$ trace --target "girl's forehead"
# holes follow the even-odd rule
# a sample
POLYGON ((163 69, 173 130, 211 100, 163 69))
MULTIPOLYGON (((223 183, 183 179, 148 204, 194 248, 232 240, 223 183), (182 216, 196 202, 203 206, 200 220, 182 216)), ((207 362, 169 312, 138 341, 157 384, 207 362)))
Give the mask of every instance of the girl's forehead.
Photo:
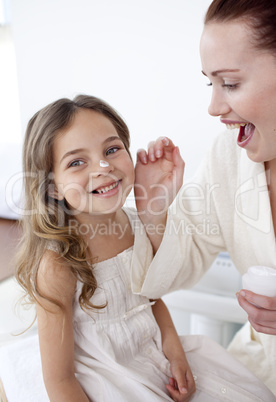
POLYGON ((115 141, 123 142, 112 123, 106 118, 99 113, 87 113, 84 110, 84 113, 79 112, 69 126, 60 132, 57 135, 53 144, 53 162, 59 162, 65 159, 65 155, 76 154, 76 150, 84 152, 89 151, 97 152, 115 141))
POLYGON ((67 128, 64 129, 65 132, 76 129, 85 129, 90 130, 97 129, 101 131, 106 130, 116 130, 111 120, 103 114, 94 110, 88 109, 79 109, 74 115, 70 124, 67 128))
POLYGON ((73 140, 81 140, 81 138, 89 137, 94 140, 103 141, 105 137, 110 135, 119 137, 116 129, 111 120, 104 115, 100 113, 93 110, 87 109, 80 109, 74 116, 71 121, 69 125, 68 125, 58 132, 55 138, 55 143, 68 141, 73 140))

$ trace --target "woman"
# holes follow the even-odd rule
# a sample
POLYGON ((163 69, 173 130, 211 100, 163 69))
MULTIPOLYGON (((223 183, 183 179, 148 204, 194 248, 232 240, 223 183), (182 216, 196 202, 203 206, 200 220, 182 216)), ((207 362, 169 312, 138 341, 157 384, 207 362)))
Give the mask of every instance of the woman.
MULTIPOLYGON (((251 265, 266 265, 276 269, 275 231, 276 227, 276 4, 273 0, 214 0, 207 11, 200 47, 203 74, 209 79, 212 87, 212 98, 208 113, 219 117, 229 130, 218 137, 192 182, 183 186, 166 217, 166 207, 162 202, 162 188, 172 192, 174 172, 180 171, 180 156, 177 163, 172 153, 174 148, 171 141, 167 147, 161 139, 149 145, 148 154, 140 150, 136 171, 138 184, 141 176, 147 178, 147 185, 143 190, 146 197, 137 197, 137 206, 142 220, 147 228, 149 223, 159 225, 159 232, 147 231, 157 254, 146 273, 137 284, 136 291, 155 299, 169 291, 193 286, 207 270, 218 253, 227 250, 239 272, 243 275, 251 265), (168 218, 161 246, 160 226, 168 218), (163 173, 159 168, 166 164, 163 173)), ((242 289, 237 296, 239 304, 247 312, 249 321, 232 342, 229 350, 248 367, 276 394, 276 298, 262 296, 242 289)))

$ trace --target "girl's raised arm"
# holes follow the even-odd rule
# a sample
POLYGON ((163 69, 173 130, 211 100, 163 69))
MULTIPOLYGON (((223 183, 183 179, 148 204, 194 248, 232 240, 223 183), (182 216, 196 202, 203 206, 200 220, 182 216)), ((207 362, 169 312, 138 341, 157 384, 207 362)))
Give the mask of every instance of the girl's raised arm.
POLYGON ((174 145, 172 141, 166 137, 162 137, 153 142, 148 145, 148 152, 142 149, 137 152, 137 161, 135 169, 135 195, 136 205, 139 216, 145 227, 152 244, 154 252, 156 252, 162 240, 163 234, 166 226, 167 212, 169 206, 173 201, 181 187, 183 182, 184 167, 185 165, 178 148, 174 145))
POLYGON ((72 304, 76 284, 76 280, 68 267, 55 252, 48 250, 43 257, 39 268, 37 282, 39 292, 48 299, 42 297, 38 297, 37 310, 38 330, 44 382, 46 387, 50 401, 67 402, 74 401, 87 402, 89 401, 74 374, 74 342, 72 318, 72 304), (55 300, 60 306, 51 302, 47 299, 55 300))

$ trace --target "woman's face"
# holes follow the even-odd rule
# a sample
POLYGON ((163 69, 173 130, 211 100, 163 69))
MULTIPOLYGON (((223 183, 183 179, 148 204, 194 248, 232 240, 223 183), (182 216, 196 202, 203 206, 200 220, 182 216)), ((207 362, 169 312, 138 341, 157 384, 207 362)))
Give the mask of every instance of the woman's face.
POLYGON ((241 22, 215 23, 210 23, 205 26, 201 39, 200 48, 203 74, 207 76, 212 86, 212 97, 208 112, 213 116, 219 116, 222 123, 226 124, 228 128, 239 128, 237 140, 238 145, 246 149, 249 158, 256 162, 263 162, 270 161, 276 158, 276 56, 269 51, 256 49, 250 41, 253 34, 252 30, 245 23, 241 22))

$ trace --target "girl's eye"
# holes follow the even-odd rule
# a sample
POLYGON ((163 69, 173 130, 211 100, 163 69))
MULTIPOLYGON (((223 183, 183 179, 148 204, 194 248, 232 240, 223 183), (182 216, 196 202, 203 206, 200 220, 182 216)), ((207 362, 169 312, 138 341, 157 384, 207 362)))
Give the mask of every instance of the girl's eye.
POLYGON ((82 165, 84 162, 80 160, 76 160, 72 161, 69 165, 69 167, 74 167, 82 165))
POLYGON ((114 146, 110 148, 106 151, 106 155, 109 155, 114 153, 118 151, 120 148, 119 146, 114 146))

